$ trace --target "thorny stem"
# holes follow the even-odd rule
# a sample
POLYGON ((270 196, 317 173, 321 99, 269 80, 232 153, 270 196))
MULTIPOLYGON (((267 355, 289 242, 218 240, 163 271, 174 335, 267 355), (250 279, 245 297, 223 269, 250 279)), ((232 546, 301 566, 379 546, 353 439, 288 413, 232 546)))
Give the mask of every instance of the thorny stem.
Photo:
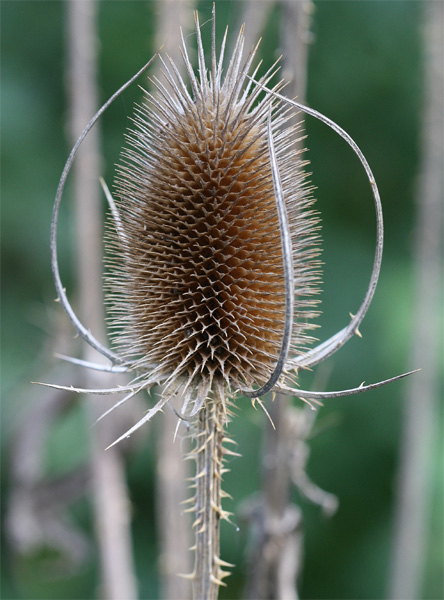
POLYGON ((220 519, 228 520, 230 514, 223 510, 221 504, 224 493, 221 487, 223 473, 227 471, 223 467, 224 454, 235 454, 222 446, 227 437, 224 430, 224 422, 226 418, 222 401, 217 398, 208 400, 197 416, 194 425, 195 430, 192 434, 196 446, 190 455, 196 461, 196 472, 192 487, 196 490, 193 499, 196 518, 193 527, 195 531, 195 544, 193 548, 195 555, 195 565, 191 577, 193 585, 193 596, 195 600, 216 600, 218 596, 218 587, 223 584, 222 579, 228 575, 227 571, 222 570, 222 566, 231 566, 220 559, 220 519))

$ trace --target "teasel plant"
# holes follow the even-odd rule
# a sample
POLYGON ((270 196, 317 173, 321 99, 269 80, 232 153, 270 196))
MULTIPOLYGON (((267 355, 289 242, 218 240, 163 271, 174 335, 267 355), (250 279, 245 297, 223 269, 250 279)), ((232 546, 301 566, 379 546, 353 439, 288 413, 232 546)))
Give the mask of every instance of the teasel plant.
POLYGON ((56 195, 51 230, 51 261, 58 299, 79 335, 108 361, 106 365, 64 356, 67 361, 90 369, 133 375, 130 383, 118 387, 87 390, 70 386, 45 385, 79 393, 123 395, 101 418, 115 410, 141 392, 161 385, 160 398, 135 425, 121 435, 110 447, 127 438, 169 405, 177 416, 177 424, 194 442, 189 456, 196 464, 188 510, 194 513, 194 568, 190 575, 194 599, 215 599, 230 566, 219 553, 220 522, 231 518, 225 508, 223 484, 226 457, 235 454, 227 429, 239 396, 245 396, 267 413, 262 397, 271 392, 295 396, 314 409, 324 400, 364 392, 397 380, 406 374, 372 384, 326 393, 297 388, 297 373, 316 365, 339 350, 358 330, 373 298, 381 266, 383 239, 382 209, 377 185, 366 159, 352 138, 329 118, 283 95, 285 82, 273 83, 279 68, 277 63, 260 76, 260 64, 254 65, 258 44, 244 55, 244 28, 240 31, 230 57, 224 60, 227 30, 217 51, 215 10, 213 6, 210 59, 206 60, 199 21, 195 14, 198 68, 194 70, 183 35, 181 45, 186 77, 182 77, 174 61, 158 52, 103 105, 80 135, 67 160, 56 195), (312 190, 303 169, 305 164, 298 144, 302 133, 293 120, 297 110, 323 121, 350 145, 364 168, 371 186, 376 211, 377 233, 375 256, 370 282, 362 304, 347 326, 324 342, 309 349, 319 283, 319 218, 313 207, 312 190), (57 222, 65 183, 80 145, 108 106, 158 59, 162 65, 166 83, 154 78, 155 93, 144 92, 143 102, 137 106, 118 169, 114 197, 104 184, 110 215, 106 237, 107 255, 106 298, 113 349, 104 346, 78 318, 69 301, 60 276, 57 253, 57 222))

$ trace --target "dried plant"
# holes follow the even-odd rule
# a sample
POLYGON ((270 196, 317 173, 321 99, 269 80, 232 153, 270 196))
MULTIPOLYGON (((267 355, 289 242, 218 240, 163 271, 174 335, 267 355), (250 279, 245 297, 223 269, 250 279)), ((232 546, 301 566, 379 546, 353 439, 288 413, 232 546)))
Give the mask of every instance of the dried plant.
POLYGON ((272 390, 296 396, 312 405, 323 399, 359 393, 396 379, 336 392, 313 392, 295 388, 297 370, 315 365, 337 350, 357 332, 374 294, 382 257, 382 212, 377 186, 364 156, 349 135, 326 117, 280 95, 284 82, 268 87, 277 71, 276 64, 256 81, 259 66, 252 70, 257 45, 243 60, 244 33, 242 28, 224 74, 223 68, 226 33, 218 57, 216 51, 215 16, 213 11, 211 60, 208 70, 197 15, 198 76, 194 71, 182 37, 182 50, 191 90, 172 61, 161 57, 167 84, 155 80, 156 94, 145 93, 145 100, 136 110, 133 130, 129 133, 117 179, 116 201, 104 187, 113 217, 107 233, 109 276, 106 283, 111 329, 117 352, 104 347, 78 319, 69 303, 60 278, 57 259, 56 236, 58 213, 66 178, 80 144, 102 113, 153 62, 154 57, 112 97, 91 120, 70 154, 59 185, 54 208, 51 237, 52 264, 59 300, 80 335, 112 363, 108 366, 67 359, 93 369, 134 372, 134 378, 128 386, 87 392, 99 394, 119 393, 126 394, 105 415, 141 391, 162 384, 161 397, 140 421, 113 443, 129 436, 170 402, 180 399, 178 424, 184 422, 196 444, 191 456, 197 461, 191 510, 195 510, 195 566, 191 576, 195 598, 215 598, 225 573, 219 554, 219 523, 228 516, 221 505, 224 494, 221 488, 224 456, 229 453, 225 428, 236 396, 242 393, 263 406, 260 397, 272 390), (307 352, 318 280, 318 219, 312 208, 311 190, 302 171, 303 164, 296 143, 301 134, 290 122, 296 108, 314 116, 333 128, 355 150, 370 180, 377 213, 377 244, 371 281, 362 305, 346 327, 324 343, 307 352))

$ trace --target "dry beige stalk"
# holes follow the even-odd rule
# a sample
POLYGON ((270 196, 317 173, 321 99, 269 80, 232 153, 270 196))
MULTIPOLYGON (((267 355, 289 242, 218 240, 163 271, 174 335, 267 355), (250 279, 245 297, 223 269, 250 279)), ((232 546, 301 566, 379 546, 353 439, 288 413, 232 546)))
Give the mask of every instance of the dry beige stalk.
POLYGON ((195 491, 190 499, 191 505, 187 510, 195 513, 195 520, 193 526, 195 533, 195 544, 193 548, 195 556, 195 562, 193 572, 186 577, 191 579, 193 584, 193 598, 217 599, 219 585, 224 585, 223 580, 229 573, 222 568, 233 566, 221 560, 219 555, 220 527, 221 520, 229 520, 231 513, 226 512, 222 507, 222 499, 227 495, 222 489, 223 474, 228 470, 223 467, 224 456, 228 454, 237 454, 226 448, 226 444, 232 440, 227 439, 225 430, 226 416, 224 404, 220 398, 208 402, 195 418, 192 425, 191 436, 195 447, 189 455, 196 463, 196 473, 191 487, 195 491))
POLYGON ((424 51, 422 134, 421 160, 417 183, 414 255, 415 262, 414 285, 414 302, 410 356, 410 363, 423 367, 421 373, 409 382, 405 390, 404 420, 401 445, 394 540, 388 597, 398 599, 424 597, 423 581, 427 562, 427 546, 432 538, 431 521, 433 490, 433 474, 431 468, 440 433, 437 425, 440 421, 442 356, 443 252, 443 208, 444 186, 443 178, 444 134, 443 106, 444 76, 444 5, 441 1, 422 4, 423 18, 422 28, 424 51))
MULTIPOLYGON (((102 449, 110 443, 115 435, 116 422, 114 418, 91 429, 91 481, 95 523, 101 569, 101 584, 108 600, 134 600, 137 596, 137 588, 133 562, 130 531, 130 509, 121 450, 115 449, 106 454, 102 449)), ((76 257, 80 311, 105 338, 103 295, 101 282, 103 225, 101 196, 97 180, 101 170, 100 133, 96 127, 85 143, 84 152, 76 164, 74 184, 77 226, 77 252, 76 257)), ((84 123, 98 107, 97 69, 97 4, 90 0, 72 0, 67 4, 69 33, 69 83, 71 118, 70 122, 72 137, 76 139, 84 123)), ((87 403, 89 425, 93 425, 110 402, 106 397, 87 403)), ((88 372, 87 384, 92 387, 102 384, 104 373, 88 372)), ((85 358, 93 359, 97 353, 86 345, 85 358)))

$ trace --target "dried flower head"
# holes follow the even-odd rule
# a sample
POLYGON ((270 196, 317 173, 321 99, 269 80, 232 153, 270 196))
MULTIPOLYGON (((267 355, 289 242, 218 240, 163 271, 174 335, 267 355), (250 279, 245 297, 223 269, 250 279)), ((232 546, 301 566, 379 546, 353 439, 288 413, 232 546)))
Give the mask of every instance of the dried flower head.
MULTIPOLYGON (((303 172, 298 147, 298 129, 289 124, 293 111, 284 110, 283 104, 247 79, 256 50, 242 62, 244 36, 242 29, 225 74, 223 70, 223 49, 217 61, 214 55, 208 74, 198 26, 199 78, 195 76, 184 44, 183 54, 191 85, 191 94, 172 61, 163 62, 166 86, 155 80, 156 94, 147 93, 144 103, 138 107, 119 172, 116 197, 119 227, 112 223, 108 231, 109 266, 111 273, 108 285, 112 329, 118 332, 117 341, 119 354, 145 372, 151 369, 165 385, 164 395, 180 392, 186 412, 196 413, 211 393, 221 388, 220 398, 232 397, 237 389, 266 385, 281 352, 286 306, 284 263, 268 139, 268 121, 271 113, 271 128, 293 250, 294 297, 296 309, 290 347, 291 356, 300 354, 305 342, 305 331, 311 327, 313 299, 317 278, 317 219, 309 209, 313 201, 303 172)), ((265 86, 275 73, 274 67, 260 80, 265 86)))
POLYGON ((99 390, 59 387, 79 392, 128 394, 109 410, 113 410, 137 393, 156 384, 163 384, 163 394, 155 406, 115 443, 139 428, 175 396, 182 398, 182 415, 189 418, 197 414, 208 398, 215 398, 225 404, 238 391, 254 399, 272 389, 290 393, 308 401, 354 394, 386 384, 404 375, 370 385, 334 392, 305 391, 290 385, 298 369, 312 367, 334 353, 356 334, 373 298, 381 265, 383 239, 382 210, 377 186, 367 161, 351 137, 327 117, 279 94, 283 83, 267 88, 277 70, 274 66, 257 81, 252 65, 257 47, 243 60, 243 28, 224 73, 225 36, 217 58, 214 11, 210 69, 206 64, 199 23, 196 16, 198 76, 194 71, 182 37, 182 51, 189 82, 184 81, 171 59, 162 60, 166 83, 155 80, 156 94, 145 93, 145 100, 137 109, 118 175, 116 202, 104 185, 113 218, 107 233, 109 277, 107 281, 110 323, 119 353, 104 347, 77 318, 68 300, 59 273, 56 242, 58 215, 65 182, 80 144, 109 105, 150 66, 156 55, 109 99, 88 124, 72 150, 61 177, 54 206, 51 234, 51 260, 58 298, 79 334, 113 364, 108 366, 65 357, 72 362, 98 370, 136 373, 129 386, 99 390), (377 242, 371 279, 362 304, 347 326, 313 349, 305 352, 318 283, 318 220, 312 209, 313 198, 305 177, 298 143, 301 131, 289 124, 296 108, 326 123, 352 147, 364 168, 371 184, 377 217, 377 242))

